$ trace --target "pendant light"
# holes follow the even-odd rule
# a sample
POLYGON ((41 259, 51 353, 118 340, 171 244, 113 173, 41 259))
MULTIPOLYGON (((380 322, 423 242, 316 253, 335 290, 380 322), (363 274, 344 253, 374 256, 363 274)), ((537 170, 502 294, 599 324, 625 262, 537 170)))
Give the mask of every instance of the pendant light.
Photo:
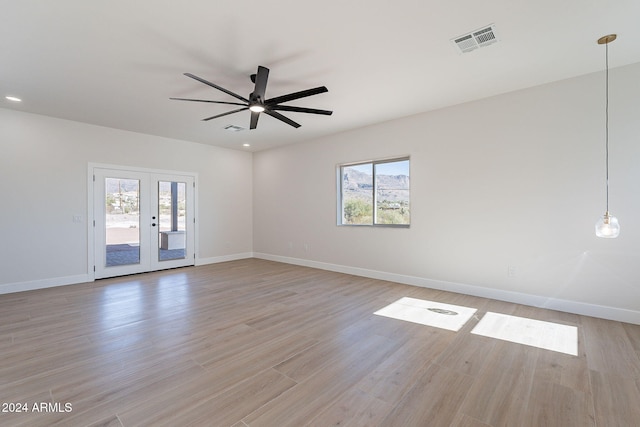
POLYGON ((606 137, 605 142, 606 164, 606 210, 604 215, 596 222, 595 228, 596 236, 604 238, 617 238, 620 232, 620 226, 617 218, 609 213, 609 207, 609 105, 609 76, 608 53, 608 44, 616 40, 617 36, 616 34, 612 34, 601 37, 597 42, 600 45, 604 44, 606 53, 606 116, 606 137))

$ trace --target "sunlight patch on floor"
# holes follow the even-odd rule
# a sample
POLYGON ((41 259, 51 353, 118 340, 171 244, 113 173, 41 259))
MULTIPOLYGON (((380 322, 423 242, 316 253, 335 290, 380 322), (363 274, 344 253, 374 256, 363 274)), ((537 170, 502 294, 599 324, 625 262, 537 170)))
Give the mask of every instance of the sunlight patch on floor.
POLYGON ((407 297, 404 297, 375 312, 374 314, 386 317, 454 331, 458 331, 478 309, 435 302, 407 297))
POLYGON ((493 338, 577 356, 578 352, 577 327, 549 322, 490 312, 487 312, 471 333, 493 338))

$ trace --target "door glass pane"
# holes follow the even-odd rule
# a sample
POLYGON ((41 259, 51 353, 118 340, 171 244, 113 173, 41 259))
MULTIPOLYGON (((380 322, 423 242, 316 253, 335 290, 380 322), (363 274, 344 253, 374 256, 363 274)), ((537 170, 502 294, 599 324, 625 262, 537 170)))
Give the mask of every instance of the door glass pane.
POLYGON ((135 264, 140 264, 140 214, 139 210, 140 192, 140 181, 135 179, 105 178, 105 192, 106 196, 105 203, 105 228, 106 258, 105 267, 135 264))
POLYGON ((180 259, 184 259, 186 256, 186 182, 158 181, 158 197, 159 239, 159 249, 158 259, 162 261, 180 259))

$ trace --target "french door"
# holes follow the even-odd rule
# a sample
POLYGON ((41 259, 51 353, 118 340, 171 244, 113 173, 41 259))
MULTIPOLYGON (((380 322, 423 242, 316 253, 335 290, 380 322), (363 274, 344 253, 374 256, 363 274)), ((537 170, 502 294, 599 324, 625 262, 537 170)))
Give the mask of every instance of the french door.
POLYGON ((103 278, 191 265, 195 264, 194 221, 194 176, 156 173, 93 167, 94 257, 95 278, 103 278))

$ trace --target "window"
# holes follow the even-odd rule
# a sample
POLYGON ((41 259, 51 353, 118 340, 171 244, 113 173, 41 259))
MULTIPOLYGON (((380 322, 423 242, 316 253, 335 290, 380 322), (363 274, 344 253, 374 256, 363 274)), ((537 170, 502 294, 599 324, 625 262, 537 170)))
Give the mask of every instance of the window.
POLYGON ((338 221, 339 225, 358 225, 409 226, 410 222, 410 190, 409 158, 396 159, 339 165, 339 180, 340 186, 338 206, 339 206, 338 221))

